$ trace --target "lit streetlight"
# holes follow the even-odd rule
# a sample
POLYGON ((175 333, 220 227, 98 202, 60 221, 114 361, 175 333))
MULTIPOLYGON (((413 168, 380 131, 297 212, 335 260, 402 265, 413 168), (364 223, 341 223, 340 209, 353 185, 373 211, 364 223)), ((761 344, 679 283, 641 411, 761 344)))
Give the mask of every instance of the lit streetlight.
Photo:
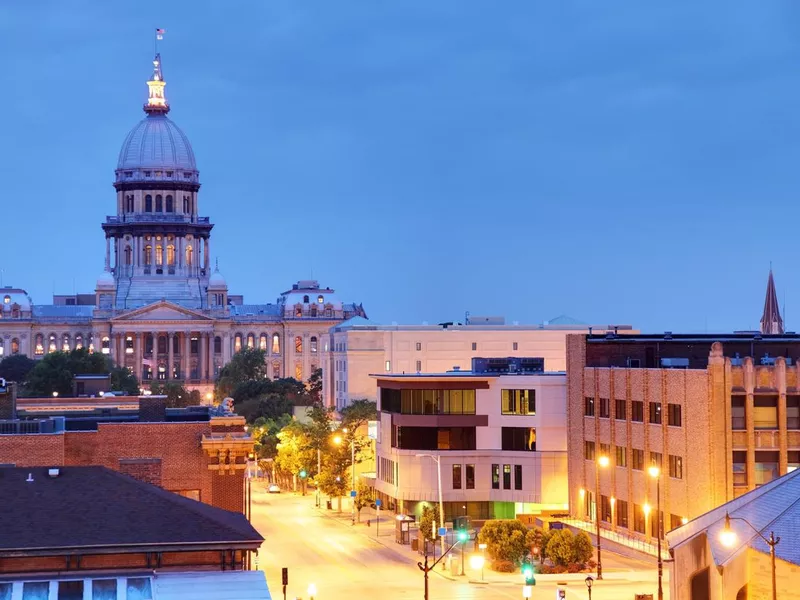
POLYGON ((605 468, 609 466, 610 462, 608 456, 602 455, 597 458, 597 463, 595 471, 595 514, 596 526, 597 548, 597 579, 602 580, 601 536, 600 517, 600 503, 599 474, 600 468, 605 468))
MULTIPOLYGON (((438 487, 439 509, 440 526, 445 527, 442 491, 441 466, 440 457, 432 454, 416 454, 415 456, 419 458, 426 457, 430 458, 435 461, 437 465, 438 487)), ((442 536, 441 541, 442 557, 445 552, 445 543, 444 536, 442 536)))
POLYGON ((484 566, 485 558, 480 554, 475 554, 470 557, 470 565, 472 569, 476 570, 480 569, 481 573, 481 581, 485 580, 484 579, 484 566))
POLYGON ((592 596, 592 588, 594 581, 594 580, 591 576, 587 576, 585 579, 585 583, 587 588, 589 600, 591 600, 592 596))
POLYGON ((649 466, 648 471, 650 477, 656 480, 656 498, 657 502, 656 527, 657 542, 658 564, 658 600, 663 600, 663 589, 662 585, 663 569, 662 553, 661 546, 662 528, 660 502, 660 490, 661 470, 656 464, 649 466))
POLYGON ((736 544, 737 536, 731 527, 731 521, 734 520, 742 521, 748 525, 770 548, 772 587, 772 596, 773 600, 777 600, 776 571, 776 560, 775 547, 780 541, 781 537, 775 537, 774 532, 770 532, 769 537, 764 535, 745 518, 737 517, 731 517, 726 511, 724 528, 720 533, 720 541, 724 546, 729 548, 736 544))
POLYGON ((310 598, 310 600, 314 600, 315 597, 317 593, 317 588, 315 584, 313 583, 309 583, 307 590, 307 592, 310 598))

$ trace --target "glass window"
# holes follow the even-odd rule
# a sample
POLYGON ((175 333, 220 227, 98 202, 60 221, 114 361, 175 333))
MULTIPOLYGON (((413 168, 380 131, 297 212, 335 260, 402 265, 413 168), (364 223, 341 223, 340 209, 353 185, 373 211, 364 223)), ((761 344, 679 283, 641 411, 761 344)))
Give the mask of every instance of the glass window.
POLYGON ((501 413, 505 415, 516 415, 535 416, 535 390, 502 389, 501 394, 501 413))
POLYGON ((657 402, 649 402, 649 422, 652 424, 662 424, 662 407, 661 403, 657 402))
POLYGON ((58 582, 58 594, 57 596, 58 600, 83 600, 83 594, 84 582, 80 579, 75 581, 62 581, 58 582))
POLYGON ((617 500, 615 514, 617 527, 618 526, 626 528, 628 527, 628 505, 627 501, 617 500))
POLYGON ((600 497, 600 519, 604 522, 611 523, 612 517, 612 513, 610 500, 608 496, 602 495, 600 497))
POLYGON ((616 462, 616 466, 621 467, 627 467, 627 454, 625 446, 616 446, 615 449, 616 462))
POLYGON ((23 582, 22 600, 48 600, 49 598, 50 581, 40 581, 38 582, 23 582))
POLYGON ((668 406, 668 425, 675 427, 681 427, 682 425, 681 404, 669 403, 668 406))
POLYGON ((514 490, 523 490, 522 483, 522 465, 514 465, 514 490))
POLYGON ((584 450, 584 458, 587 460, 595 460, 595 445, 594 441, 585 441, 584 450))
POLYGON ((298 381, 302 381, 303 377, 303 368, 302 363, 296 363, 295 366, 295 379, 298 381))
POLYGON ((644 466, 644 451, 641 449, 632 449, 631 454, 632 465, 632 469, 637 470, 643 470, 644 466))
POLYGON ((463 414, 463 395, 461 390, 449 390, 450 404, 450 412, 454 414, 463 414))
POLYGON ((511 465, 507 464, 503 464, 503 489, 507 490, 511 489, 511 465))
POLYGON ((492 464, 492 489, 500 489, 500 468, 499 464, 492 464))
POLYGON ((279 334, 275 333, 272 337, 272 343, 271 354, 280 354, 281 350, 280 349, 280 338, 279 334))
POLYGON ((462 410, 463 414, 475 414, 476 410, 475 399, 476 390, 472 389, 463 390, 463 406, 462 410))
POLYGON ((682 457, 674 455, 669 455, 669 476, 678 479, 682 479, 682 457))
POLYGON ((11 583, 0 583, 0 600, 11 600, 12 586, 14 585, 11 583))
POLYGON ((590 397, 585 397, 584 415, 592 417, 595 415, 594 398, 590 397))
POLYGON ((454 464, 452 467, 452 485, 453 489, 461 489, 462 485, 462 464, 454 464))
POLYGON ((745 396, 731 396, 731 428, 734 430, 742 430, 746 429, 745 408, 745 396))
POLYGON ((650 464, 657 465, 660 469, 663 465, 663 457, 662 453, 654 452, 650 452, 650 464))
POLYGON ((386 372, 390 372, 391 370, 391 362, 387 360, 386 362, 385 360, 385 370, 386 372))
POLYGON ((475 489, 475 464, 466 464, 466 489, 475 489))
POLYGON ((153 600, 151 588, 151 583, 150 578, 136 577, 136 578, 127 578, 127 600, 153 600))
POLYGON ((505 451, 536 451, 536 429, 527 427, 501 427, 501 448, 505 451))
POLYGON ((477 344, 476 342, 472 342, 471 347, 473 351, 476 351, 477 349, 477 344))
POLYGON ((787 414, 787 429, 795 430, 800 429, 800 396, 794 395, 787 395, 786 405, 787 404, 786 412, 787 414))
POLYGON ((251 349, 254 348, 255 344, 255 337, 253 333, 248 333, 246 339, 246 344, 247 348, 251 349))
POLYGON ((153 212, 152 196, 148 194, 148 195, 145 196, 145 212, 153 212))
POLYGON ((92 600, 117 600, 117 579, 99 579, 92 581, 92 600))
POLYGON ((747 451, 733 451, 732 454, 733 480, 733 484, 735 487, 746 486, 748 485, 747 480, 747 451))
POLYGON ((602 418, 609 418, 610 414, 610 403, 608 398, 600 398, 600 412, 599 416, 602 418))
POLYGON ((779 452, 775 451, 755 451, 755 459, 754 482, 756 486, 762 485, 769 482, 778 477, 779 452))
POLYGON ((421 344, 420 342, 416 342, 416 351, 421 351, 421 344))
POLYGON ((241 351, 242 347, 242 334, 237 333, 234 338, 234 352, 237 353, 241 351))
POLYGON ((637 532, 643 534, 645 533, 645 524, 646 520, 642 505, 634 504, 634 525, 633 529, 637 532))
POLYGON ((274 361, 272 365, 272 378, 275 379, 280 379, 281 375, 281 366, 279 362, 275 361, 274 361))
POLYGON ((303 353, 303 341, 301 336, 296 336, 295 339, 295 352, 299 354, 303 353))
POLYGON ((316 336, 312 336, 310 339, 310 352, 313 353, 317 353, 318 351, 318 341, 316 336))
POLYGON ((626 420, 627 417, 626 412, 626 401, 618 399, 615 402, 615 419, 620 420, 626 420))
POLYGON ((631 422, 643 422, 643 401, 631 401, 631 422))
POLYGON ((754 420, 754 429, 778 429, 777 411, 778 407, 778 397, 773 395, 769 396, 754 396, 754 403, 753 414, 754 420))

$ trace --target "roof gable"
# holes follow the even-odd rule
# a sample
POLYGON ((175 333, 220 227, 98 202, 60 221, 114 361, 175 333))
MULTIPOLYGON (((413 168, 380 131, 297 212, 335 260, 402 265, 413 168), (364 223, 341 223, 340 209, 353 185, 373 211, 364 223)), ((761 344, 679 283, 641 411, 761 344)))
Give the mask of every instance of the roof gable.
POLYGON ((122 321, 149 321, 153 320, 174 321, 186 321, 190 320, 211 321, 210 317, 191 309, 189 309, 165 300, 164 300, 144 306, 115 317, 110 320, 115 322, 122 321))

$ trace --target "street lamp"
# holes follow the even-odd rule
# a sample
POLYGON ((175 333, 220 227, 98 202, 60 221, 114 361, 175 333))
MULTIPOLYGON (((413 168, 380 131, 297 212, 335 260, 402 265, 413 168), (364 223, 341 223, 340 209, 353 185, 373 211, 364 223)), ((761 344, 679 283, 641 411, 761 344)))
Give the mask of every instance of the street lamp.
POLYGON ((597 579, 602 580, 601 537, 599 502, 600 498, 599 481, 599 474, 600 468, 607 468, 610 462, 608 456, 602 455, 597 458, 597 465, 595 471, 595 514, 596 526, 597 548, 597 579))
POLYGON ((730 517, 726 511, 724 528, 720 534, 720 541, 726 547, 730 548, 736 543, 737 539, 736 533, 732 529, 730 524, 731 520, 737 520, 742 521, 748 525, 770 548, 772 587, 772 596, 773 600, 777 600, 776 573, 776 560, 775 547, 780 541, 781 537, 775 537, 774 532, 770 532, 769 537, 765 536, 745 518, 739 517, 730 517))
POLYGON ((656 519, 657 525, 656 529, 657 541, 658 565, 658 600, 663 600, 663 589, 662 584, 663 568, 661 544, 662 530, 660 502, 660 486, 661 472, 659 467, 655 464, 648 467, 648 472, 651 478, 655 479, 657 488, 656 491, 657 509, 656 519))
POLYGON ((487 544, 485 543, 480 543, 478 547, 481 552, 481 579, 483 582, 484 575, 485 553, 486 547, 487 549, 487 544))
MULTIPOLYGON (((435 461, 437 465, 438 487, 439 509, 439 518, 441 527, 445 527, 442 492, 441 466, 440 457, 432 454, 416 454, 415 456, 419 458, 428 457, 435 461)), ((441 542, 442 556, 445 552, 445 541, 443 535, 441 538, 441 542)))
POLYGON ((317 589, 315 584, 313 583, 309 583, 307 590, 307 592, 310 598, 310 600, 313 600, 317 593, 317 589))
POLYGON ((470 557, 470 565, 472 569, 476 570, 481 569, 481 582, 484 578, 484 573, 483 569, 484 565, 484 557, 479 554, 475 554, 470 557))
POLYGON ((591 600, 592 594, 592 587, 594 580, 591 576, 587 576, 585 580, 585 583, 587 588, 589 600, 591 600))
POLYGON ((460 575, 464 576, 465 572, 464 571, 464 564, 465 558, 464 549, 469 536, 468 535, 467 531, 460 531, 458 534, 458 539, 461 544, 461 571, 460 575))

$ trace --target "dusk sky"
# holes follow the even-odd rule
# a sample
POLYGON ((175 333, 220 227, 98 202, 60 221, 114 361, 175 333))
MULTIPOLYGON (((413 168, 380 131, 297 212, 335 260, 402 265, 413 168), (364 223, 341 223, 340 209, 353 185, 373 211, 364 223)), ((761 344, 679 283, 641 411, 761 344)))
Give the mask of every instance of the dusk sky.
POLYGON ((5 117, 0 147, 3 284, 25 288, 37 303, 50 303, 52 293, 92 292, 106 251, 100 221, 115 212, 114 169, 124 136, 143 116, 156 26, 167 30, 160 46, 172 118, 193 144, 202 183, 198 209, 215 223, 210 246, 231 289, 250 303, 273 301, 296 280, 312 277, 337 290, 342 300, 362 302, 370 318, 382 323, 461 320, 465 313, 505 316, 509 322, 536 323, 564 314, 589 323, 628 323, 647 331, 723 331, 758 327, 771 260, 788 330, 800 330, 800 276, 794 224, 800 223, 800 12, 798 2, 572 2, 429 0, 390 2, 337 0, 133 3, 47 0, 0 3, 0 54, 4 55, 2 107, 5 117))

